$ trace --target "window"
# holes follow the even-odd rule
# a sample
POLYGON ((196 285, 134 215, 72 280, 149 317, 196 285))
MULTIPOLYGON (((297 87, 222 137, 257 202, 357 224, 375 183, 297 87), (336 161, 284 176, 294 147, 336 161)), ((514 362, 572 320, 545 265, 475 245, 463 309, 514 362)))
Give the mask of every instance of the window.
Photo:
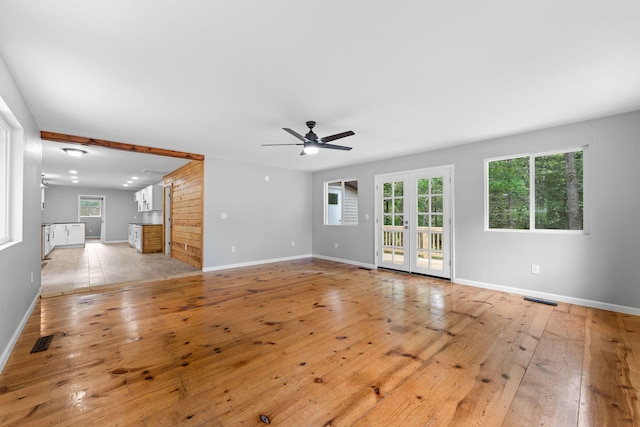
POLYGON ((507 158, 485 160, 486 180, 486 205, 485 220, 487 229, 520 230, 584 230, 584 160, 586 147, 549 153, 525 155, 507 158))
POLYGON ((102 217, 101 210, 102 204, 101 200, 96 200, 84 199, 80 201, 80 217, 102 217))
POLYGON ((357 180, 336 180, 338 181, 325 182, 325 190, 324 194, 325 206, 325 225, 358 225, 358 184, 357 180))
POLYGON ((0 96, 0 251, 15 243, 22 242, 24 178, 24 159, 25 151, 24 130, 4 100, 0 96))
POLYGON ((0 120, 0 244, 5 243, 9 241, 9 207, 10 169, 9 137, 9 132, 8 127, 0 120))

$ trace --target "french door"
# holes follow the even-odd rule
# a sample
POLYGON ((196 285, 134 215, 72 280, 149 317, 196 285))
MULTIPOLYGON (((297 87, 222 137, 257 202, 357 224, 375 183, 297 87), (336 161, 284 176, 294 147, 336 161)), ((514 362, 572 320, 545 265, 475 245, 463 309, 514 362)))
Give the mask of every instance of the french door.
POLYGON ((381 267, 441 277, 450 278, 450 259, 451 255, 450 244, 450 168, 437 168, 376 177, 377 205, 376 225, 377 229, 377 265, 381 267))

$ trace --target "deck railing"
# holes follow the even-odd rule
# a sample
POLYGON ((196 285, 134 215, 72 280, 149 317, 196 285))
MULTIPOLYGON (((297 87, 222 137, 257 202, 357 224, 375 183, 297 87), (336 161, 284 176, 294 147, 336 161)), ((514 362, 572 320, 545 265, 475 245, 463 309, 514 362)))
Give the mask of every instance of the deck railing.
MULTIPOLYGON (((417 244, 417 249, 437 251, 443 251, 443 227, 418 227, 417 231, 418 235, 417 244)), ((404 234, 405 230, 404 226, 383 226, 383 246, 394 247, 400 247, 404 246, 404 234)))

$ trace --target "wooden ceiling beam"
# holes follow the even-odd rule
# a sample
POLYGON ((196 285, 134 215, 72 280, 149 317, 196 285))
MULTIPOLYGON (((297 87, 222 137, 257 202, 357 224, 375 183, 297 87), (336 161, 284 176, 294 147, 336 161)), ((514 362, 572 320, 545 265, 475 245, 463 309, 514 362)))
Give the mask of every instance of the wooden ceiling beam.
POLYGON ((204 155, 165 149, 130 144, 77 136, 45 131, 41 131, 41 139, 50 141, 77 144, 87 146, 94 146, 126 151, 147 154, 151 154, 179 158, 194 160, 204 160, 204 155))

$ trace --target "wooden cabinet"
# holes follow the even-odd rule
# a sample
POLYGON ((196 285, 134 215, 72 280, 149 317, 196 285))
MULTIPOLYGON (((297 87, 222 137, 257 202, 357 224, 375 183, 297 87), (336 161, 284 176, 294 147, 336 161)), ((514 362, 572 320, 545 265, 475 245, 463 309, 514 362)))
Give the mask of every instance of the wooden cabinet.
POLYGON ((163 232, 163 225, 159 224, 129 224, 129 244, 137 249, 140 253, 147 253, 162 252, 163 232))

